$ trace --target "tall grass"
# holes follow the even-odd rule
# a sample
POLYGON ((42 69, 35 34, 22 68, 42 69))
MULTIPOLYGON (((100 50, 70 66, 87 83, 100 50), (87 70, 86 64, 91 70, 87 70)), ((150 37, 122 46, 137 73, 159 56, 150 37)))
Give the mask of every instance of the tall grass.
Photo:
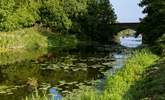
POLYGON ((44 92, 42 96, 40 95, 39 94, 38 90, 36 88, 35 91, 31 96, 27 96, 21 100, 50 100, 49 96, 44 92))
POLYGON ((30 48, 45 47, 49 44, 47 44, 48 42, 47 37, 42 36, 40 32, 39 32, 34 28, 25 28, 27 29, 23 29, 12 32, 0 32, 0 48, 4 50, 4 49, 8 50, 6 49, 11 49, 26 48, 30 48))
POLYGON ((160 59, 156 62, 157 63, 151 66, 147 69, 146 73, 144 73, 144 79, 140 81, 142 85, 139 86, 137 90, 139 90, 139 94, 138 92, 139 95, 137 95, 138 98, 142 98, 142 100, 165 100, 165 76, 164 78, 165 72, 165 58, 162 58, 160 59))
POLYGON ((152 65, 158 58, 157 56, 153 54, 148 50, 141 50, 143 51, 138 51, 134 53, 134 55, 130 58, 128 60, 124 67, 113 76, 109 76, 107 80, 106 91, 105 89, 104 96, 107 96, 107 100, 134 100, 134 96, 137 92, 135 87, 134 89, 134 85, 135 85, 137 81, 141 80, 143 77, 143 75, 142 75, 150 65, 152 65), (131 89, 133 90, 129 91, 131 87, 131 89))
POLYGON ((35 49, 41 47, 47 47, 45 48, 52 47, 75 47, 78 42, 78 41, 75 35, 67 34, 60 34, 51 32, 46 30, 47 31, 40 30, 36 27, 31 28, 22 29, 12 32, 0 32, 0 52, 2 52, 15 49, 23 49, 21 48, 28 49, 35 49))

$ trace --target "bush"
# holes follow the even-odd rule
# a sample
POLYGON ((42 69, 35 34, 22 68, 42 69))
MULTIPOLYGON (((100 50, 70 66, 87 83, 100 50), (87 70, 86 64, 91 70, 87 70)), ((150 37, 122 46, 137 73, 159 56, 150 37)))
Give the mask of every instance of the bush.
POLYGON ((40 5, 39 5, 40 3, 33 0, 27 0, 23 2, 20 0, 1 0, 0 3, 0 31, 12 31, 20 28, 33 26, 38 19, 39 21, 38 9, 40 5))
POLYGON ((48 43, 47 45, 48 41, 47 38, 44 36, 39 32, 36 29, 32 28, 26 28, 28 29, 24 29, 12 32, 4 32, 0 33, 0 48, 14 49, 21 48, 26 48, 24 49, 31 48, 46 47, 47 47, 48 43))
POLYGON ((152 50, 156 53, 163 56, 165 55, 165 34, 159 38, 154 45, 153 44, 152 50))

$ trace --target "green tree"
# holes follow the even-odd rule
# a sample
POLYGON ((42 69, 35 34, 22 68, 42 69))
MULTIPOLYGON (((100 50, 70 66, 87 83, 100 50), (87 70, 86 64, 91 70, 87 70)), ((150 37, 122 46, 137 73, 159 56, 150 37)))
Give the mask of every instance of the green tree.
POLYGON ((88 9, 87 9, 88 11, 86 15, 85 15, 83 19, 83 23, 82 25, 84 33, 85 33, 92 38, 92 40, 103 42, 105 42, 109 40, 110 38, 111 40, 113 35, 113 30, 110 26, 111 24, 116 22, 116 16, 114 12, 114 9, 113 9, 111 4, 110 4, 109 0, 88 0, 88 9))
POLYGON ((69 32, 74 33, 80 33, 82 32, 81 28, 81 24, 83 21, 81 20, 83 16, 87 13, 87 0, 62 0, 63 7, 65 12, 67 13, 69 18, 71 19, 72 23, 71 30, 70 28, 69 32))
POLYGON ((113 29, 109 25, 116 22, 116 16, 112 7, 109 0, 0 0, 0 31, 12 31, 21 28, 31 27, 35 25, 36 23, 43 27, 49 27, 52 31, 56 32, 65 33, 79 33, 84 34, 92 38, 92 40, 97 40, 101 41, 106 40, 112 38, 112 33, 113 29))
POLYGON ((143 13, 147 14, 145 15, 147 16, 143 19, 141 21, 138 31, 138 33, 143 33, 144 35, 144 41, 151 43, 152 43, 155 41, 165 33, 165 0, 142 0, 140 4, 141 7, 144 7, 143 13), (153 42, 151 42, 152 40, 153 42))
POLYGON ((39 1, 31 0, 0 0, 0 31, 11 31, 16 29, 25 27, 29 27, 35 24, 36 20, 40 20, 39 19, 38 13, 39 1))
POLYGON ((71 20, 69 19, 68 14, 64 11, 61 0, 46 0, 48 1, 44 1, 42 7, 40 9, 40 13, 41 21, 43 25, 49 27, 55 31, 58 31, 63 32, 65 29, 65 31, 69 30, 72 24, 71 20))

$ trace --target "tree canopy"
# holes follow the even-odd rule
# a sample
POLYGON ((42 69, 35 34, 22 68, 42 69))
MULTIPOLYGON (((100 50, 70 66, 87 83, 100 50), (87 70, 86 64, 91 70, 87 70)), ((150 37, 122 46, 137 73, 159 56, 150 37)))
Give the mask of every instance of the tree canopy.
POLYGON ((101 39, 99 38, 107 39, 107 35, 112 37, 112 30, 110 27, 110 23, 115 23, 116 19, 116 16, 113 9, 111 4, 110 4, 109 0, 0 0, 0 31, 11 31, 27 27, 32 27, 36 24, 40 24, 40 26, 44 27, 48 27, 53 31, 63 33, 76 33, 76 34, 80 33, 85 34, 92 38, 94 40, 101 39))
POLYGON ((113 30, 110 25, 110 24, 115 23, 117 18, 115 14, 114 10, 111 5, 109 0, 92 0, 88 1, 88 3, 87 13, 84 17, 83 15, 83 21, 82 25, 84 33, 85 33, 89 36, 92 37, 93 40, 100 40, 101 42, 108 41, 108 39, 112 39, 113 34, 113 30))
POLYGON ((139 4, 140 6, 145 8, 143 11, 143 13, 147 14, 145 15, 147 16, 143 19, 142 20, 138 30, 138 33, 144 33, 144 40, 150 42, 151 44, 151 41, 155 41, 165 33, 165 0, 142 0, 140 4, 139 4))

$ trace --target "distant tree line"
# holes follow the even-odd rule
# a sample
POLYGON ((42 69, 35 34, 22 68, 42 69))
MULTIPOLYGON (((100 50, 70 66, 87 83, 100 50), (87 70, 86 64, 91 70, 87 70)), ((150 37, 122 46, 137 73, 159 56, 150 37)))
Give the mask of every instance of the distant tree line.
POLYGON ((21 28, 32 27, 37 24, 38 24, 43 27, 48 27, 54 32, 59 32, 64 34, 67 33, 73 33, 78 35, 85 34, 89 36, 93 40, 97 40, 102 41, 107 40, 112 37, 113 37, 113 30, 110 26, 111 23, 115 23, 116 21, 116 16, 112 7, 109 0, 0 0, 0 31, 13 31, 21 28))

